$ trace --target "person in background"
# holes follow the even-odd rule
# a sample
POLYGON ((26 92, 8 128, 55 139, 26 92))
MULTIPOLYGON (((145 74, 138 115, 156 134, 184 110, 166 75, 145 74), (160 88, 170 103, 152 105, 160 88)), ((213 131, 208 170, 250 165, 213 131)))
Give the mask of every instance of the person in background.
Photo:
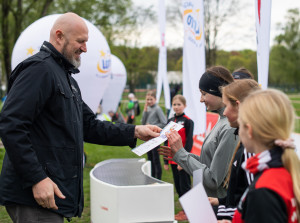
POLYGON ((114 124, 97 120, 95 115, 82 99, 79 86, 76 81, 71 75, 79 72, 78 68, 81 63, 81 53, 87 53, 88 29, 84 20, 75 13, 65 13, 55 21, 50 32, 50 42, 44 41, 39 52, 23 61, 15 68, 10 76, 7 98, 0 114, 0 135, 6 151, 0 177, 0 205, 4 205, 10 217, 14 223, 64 223, 64 217, 70 221, 71 217, 81 216, 84 204, 83 193, 83 142, 105 145, 136 147, 136 137, 145 140, 159 136, 160 128, 156 126, 137 126, 125 124, 114 124))
POLYGON ((170 97, 171 109, 168 109, 167 112, 167 117, 170 118, 174 115, 174 110, 172 108, 172 101, 174 96, 178 94, 182 87, 181 88, 181 84, 176 83, 172 88, 171 86, 170 93, 170 97))
POLYGON ((103 112, 101 103, 100 103, 97 108, 96 114, 96 118, 99 120, 104 121, 111 121, 111 117, 107 114, 103 112))
POLYGON ((247 69, 242 67, 243 68, 239 68, 235 70, 234 71, 232 74, 232 75, 235 80, 244 79, 254 79, 254 75, 247 69))
MULTIPOLYGON (((253 180, 253 175, 244 171, 241 166, 243 162, 249 158, 254 155, 252 153, 248 153, 241 142, 239 142, 233 154, 229 167, 228 173, 225 181, 224 182, 224 186, 228 187, 227 196, 223 198, 217 198, 209 197, 210 203, 214 206, 218 206, 217 219, 232 219, 235 210, 240 199, 246 188, 250 185, 253 180)), ((223 114, 227 117, 231 127, 236 128, 235 134, 238 135, 238 131, 239 125, 237 121, 238 117, 238 112, 240 103, 252 92, 260 89, 258 84, 255 80, 247 79, 237 80, 230 84, 222 88, 222 100, 226 107, 223 114)))
MULTIPOLYGON (((299 159, 295 152, 295 146, 290 138, 292 132, 294 128, 295 116, 294 109, 290 100, 285 94, 278 90, 269 89, 254 92, 247 97, 241 104, 239 110, 238 121, 240 126, 239 131, 240 138, 248 152, 257 154, 242 164, 243 168, 254 175, 254 180, 244 193, 235 212, 232 223, 263 223, 267 222, 278 223, 299 223, 300 191, 300 174, 299 176, 300 163, 299 159)), ((222 219, 222 223, 231 221, 222 219)))
MULTIPOLYGON (((194 123, 189 117, 185 115, 184 110, 186 107, 186 99, 181 95, 175 95, 172 100, 172 106, 175 113, 173 117, 168 120, 167 123, 171 121, 175 122, 184 126, 183 128, 178 131, 179 135, 181 136, 182 142, 184 148, 187 152, 191 152, 193 144, 193 137, 194 123)), ((177 192, 180 198, 184 194, 191 189, 191 180, 190 175, 172 160, 164 160, 165 164, 164 165, 164 170, 169 170, 169 163, 172 170, 175 187, 177 192)), ((187 216, 183 210, 175 215, 175 220, 182 221, 187 220, 187 216)), ((164 144, 169 146, 168 141, 164 144)))
MULTIPOLYGON (((146 101, 142 117, 142 123, 143 125, 148 124, 155 125, 161 128, 162 128, 167 124, 167 120, 162 110, 156 102, 156 95, 154 91, 148 91, 146 95, 146 101)), ((162 173, 160 158, 157 150, 159 146, 147 152, 148 160, 152 161, 151 162, 151 171, 152 171, 151 175, 157 179, 161 179, 162 173)))
POLYGON ((139 104, 137 99, 133 93, 130 93, 128 96, 129 101, 126 109, 127 117, 127 123, 130 124, 134 124, 135 120, 135 117, 139 115, 140 113, 140 109, 139 104))
POLYGON ((223 185, 234 150, 238 142, 238 137, 234 135, 235 128, 230 127, 228 120, 223 114, 225 107, 224 103, 222 101, 222 94, 220 90, 220 87, 226 86, 234 81, 230 72, 225 68, 221 66, 215 66, 207 69, 201 77, 199 83, 199 87, 201 94, 200 102, 205 104, 208 111, 216 111, 219 115, 219 120, 209 134, 205 138, 202 147, 200 156, 187 152, 183 147, 181 137, 177 132, 173 132, 167 136, 169 141, 170 147, 161 146, 163 147, 159 154, 170 157, 187 172, 192 175, 194 170, 202 169, 203 173, 203 185, 208 196, 213 197, 225 197, 227 189, 223 185))
POLYGON ((117 112, 109 111, 108 113, 110 117, 112 122, 117 123, 123 123, 125 122, 121 114, 117 112))

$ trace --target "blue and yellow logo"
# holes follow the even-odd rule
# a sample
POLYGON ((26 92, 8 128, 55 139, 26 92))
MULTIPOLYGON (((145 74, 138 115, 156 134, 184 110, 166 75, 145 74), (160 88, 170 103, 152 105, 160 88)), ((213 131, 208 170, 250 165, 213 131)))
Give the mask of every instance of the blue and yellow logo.
POLYGON ((110 74, 111 66, 111 62, 110 53, 106 53, 102 50, 98 52, 100 52, 100 58, 97 63, 97 69, 99 73, 96 74, 97 77, 105 78, 106 77, 110 74))
POLYGON ((203 24, 201 24, 201 22, 200 9, 193 9, 194 7, 192 3, 190 1, 189 3, 187 2, 184 6, 184 8, 183 17, 185 25, 185 32, 187 32, 186 35, 188 35, 188 39, 196 45, 196 46, 200 46, 201 44, 201 40, 203 33, 203 24))

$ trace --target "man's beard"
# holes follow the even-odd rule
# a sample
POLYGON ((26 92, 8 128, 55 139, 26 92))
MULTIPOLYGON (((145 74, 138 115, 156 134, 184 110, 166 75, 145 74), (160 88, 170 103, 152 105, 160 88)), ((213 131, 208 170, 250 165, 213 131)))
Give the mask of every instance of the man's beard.
POLYGON ((76 68, 80 67, 81 64, 81 60, 80 55, 77 61, 76 59, 72 56, 72 54, 67 51, 67 47, 69 43, 69 42, 67 39, 63 47, 62 51, 62 55, 76 68))

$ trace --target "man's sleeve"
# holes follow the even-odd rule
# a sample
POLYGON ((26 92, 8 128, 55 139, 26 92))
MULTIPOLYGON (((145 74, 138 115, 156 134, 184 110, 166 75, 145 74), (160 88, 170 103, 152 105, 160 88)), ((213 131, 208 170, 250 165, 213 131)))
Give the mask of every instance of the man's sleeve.
POLYGON ((84 141, 87 142, 96 144, 116 146, 129 146, 133 149, 136 145, 136 140, 134 137, 135 125, 120 123, 113 124, 112 122, 102 121, 96 119, 94 114, 90 108, 83 102, 84 136, 84 141))
POLYGON ((51 76, 45 71, 45 67, 41 63, 37 63, 30 66, 30 69, 23 70, 17 77, 10 90, 1 112, 0 121, 0 135, 4 144, 9 159, 12 163, 14 168, 23 181, 23 187, 25 188, 33 185, 47 177, 38 160, 35 152, 32 147, 32 143, 30 137, 30 129, 36 118, 40 113, 51 94, 51 76))

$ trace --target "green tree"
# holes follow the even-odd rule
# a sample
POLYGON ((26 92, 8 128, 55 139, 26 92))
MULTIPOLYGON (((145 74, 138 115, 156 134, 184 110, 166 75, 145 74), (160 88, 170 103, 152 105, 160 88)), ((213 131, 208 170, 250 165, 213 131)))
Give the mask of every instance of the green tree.
POLYGON ((20 34, 23 30, 25 26, 27 26, 35 20, 45 15, 51 4, 52 4, 53 0, 39 0, 41 1, 33 0, 17 0, 19 1, 11 0, 1 0, 0 4, 0 19, 1 27, 0 32, 1 36, 0 49, 1 54, 0 58, 1 60, 2 70, 6 75, 7 80, 11 71, 11 55, 13 47, 16 41, 20 34))
POLYGON ((109 44, 111 44, 116 41, 126 41, 125 35, 132 31, 139 23, 143 23, 148 18, 153 19, 151 8, 135 8, 133 5, 132 0, 112 0, 108 1, 104 0, 91 0, 87 1, 83 0, 68 0, 70 1, 60 0, 0 0, 0 19, 1 27, 0 31, 1 37, 0 48, 2 69, 7 81, 11 72, 11 56, 13 47, 20 34, 26 27, 39 18, 49 14, 62 13, 70 11, 74 12, 90 21, 98 27, 106 37, 109 44))
POLYGON ((270 79, 269 77, 270 84, 287 84, 296 86, 300 85, 300 29, 300 16, 299 9, 289 9, 287 15, 285 24, 279 24, 282 33, 275 37, 276 44, 272 48, 270 54, 270 79))
MULTIPOLYGON (((206 58, 206 65, 209 66, 215 65, 217 60, 217 56, 218 48, 220 44, 222 37, 220 33, 220 29, 224 26, 225 22, 234 17, 239 10, 243 7, 247 7, 244 4, 242 5, 241 1, 235 0, 204 0, 204 20, 205 36, 206 58)), ((182 1, 180 0, 173 0, 171 4, 172 5, 168 5, 167 12, 167 22, 171 24, 172 26, 180 28, 178 24, 182 24, 182 11, 181 13, 182 1)))
POLYGON ((176 62, 174 69, 174 71, 182 71, 182 69, 183 57, 181 56, 176 62))
POLYGON ((216 60, 215 65, 221 65, 227 67, 228 65, 228 61, 230 57, 230 52, 222 50, 220 50, 216 52, 216 60))
POLYGON ((243 50, 239 52, 241 53, 241 55, 245 60, 243 67, 247 68, 254 76, 257 81, 257 56, 256 51, 248 50, 243 50))
POLYGON ((211 66, 216 64, 217 56, 218 44, 218 40, 220 36, 219 31, 223 24, 231 17, 235 15, 240 8, 239 1, 235 0, 222 0, 224 1, 216 0, 204 0, 204 18, 205 22, 204 27, 205 31, 206 57, 206 65, 211 66))
POLYGON ((256 52, 251 50, 233 51, 229 52, 222 50, 218 51, 217 52, 217 56, 216 65, 221 65, 226 67, 232 72, 237 69, 243 67, 249 70, 254 76, 257 80, 257 69, 256 52))
POLYGON ((167 70, 169 71, 173 71, 177 70, 181 71, 182 70, 182 66, 181 64, 178 68, 178 61, 180 60, 182 64, 182 48, 176 48, 174 49, 167 49, 167 70))
POLYGON ((231 72, 240 67, 245 67, 246 59, 241 56, 240 52, 234 51, 232 51, 227 64, 227 67, 231 72))
POLYGON ((157 73, 158 55, 158 48, 154 47, 147 47, 141 48, 135 47, 131 47, 124 45, 120 46, 111 46, 111 52, 115 55, 120 58, 126 68, 127 74, 127 83, 130 89, 130 92, 134 92, 137 86, 143 86, 147 83, 151 84, 154 83, 154 77, 157 73))

